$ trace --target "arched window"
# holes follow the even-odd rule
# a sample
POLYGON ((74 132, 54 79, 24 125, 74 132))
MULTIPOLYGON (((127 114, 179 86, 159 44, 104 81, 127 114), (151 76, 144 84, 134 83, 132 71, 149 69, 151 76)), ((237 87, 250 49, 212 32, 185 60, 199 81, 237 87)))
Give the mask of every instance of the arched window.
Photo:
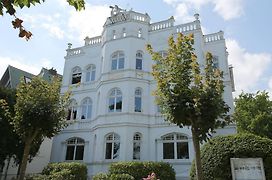
POLYGON ((111 70, 125 69, 124 68, 124 62, 125 60, 124 53, 120 51, 118 51, 114 53, 113 54, 111 57, 111 64, 112 62, 111 66, 111 70))
POLYGON ((142 112, 142 92, 140 88, 137 88, 135 91, 135 98, 134 111, 137 112, 142 112))
POLYGON ((77 103, 74 99, 70 101, 70 106, 69 104, 68 111, 67 120, 75 120, 77 117, 77 103))
POLYGON ((114 89, 110 91, 109 98, 109 104, 108 108, 109 107, 108 111, 111 112, 121 112, 122 110, 122 93, 119 89, 115 88, 114 89))
POLYGON ((139 133, 135 133, 134 137, 133 138, 133 160, 140 160, 141 148, 141 134, 139 133))
POLYGON ((137 52, 136 55, 136 69, 141 70, 142 70, 142 66, 143 54, 141 52, 137 52))
POLYGON ((81 119, 90 119, 92 115, 92 100, 90 98, 86 98, 82 101, 82 105, 81 107, 82 111, 81 115, 81 119))
POLYGON ((84 149, 85 141, 83 139, 79 138, 71 138, 67 140, 66 143, 67 148, 66 149, 66 158, 64 159, 69 160, 83 160, 84 153, 84 149))
POLYGON ((188 141, 188 137, 178 133, 171 133, 173 134, 169 134, 162 137, 163 145, 163 159, 189 159, 189 150, 188 141))
POLYGON ((86 70, 86 82, 94 81, 95 80, 96 66, 95 65, 91 65, 87 67, 86 70))
POLYGON ((127 29, 123 28, 123 37, 126 37, 126 30, 127 29))
POLYGON ((142 31, 141 27, 138 31, 138 38, 141 38, 142 36, 142 31))
POLYGON ((72 73, 72 84, 75 84, 81 82, 81 77, 82 73, 81 68, 77 66, 78 67, 73 68, 72 73))
POLYGON ((120 146, 120 139, 119 135, 115 134, 116 133, 112 133, 106 136, 106 144, 105 159, 117 159, 119 158, 120 146))

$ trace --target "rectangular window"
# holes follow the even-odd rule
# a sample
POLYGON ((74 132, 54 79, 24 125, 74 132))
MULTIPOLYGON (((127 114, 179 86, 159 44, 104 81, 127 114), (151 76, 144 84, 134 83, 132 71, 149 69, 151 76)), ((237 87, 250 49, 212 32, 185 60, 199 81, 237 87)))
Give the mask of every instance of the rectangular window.
POLYGON ((114 110, 115 98, 109 98, 109 112, 114 112, 114 110))
POLYGON ((113 159, 118 159, 119 157, 119 150, 120 146, 119 142, 117 143, 118 142, 114 142, 113 156, 113 159))
POLYGON ((106 143, 106 150, 105 159, 112 159, 112 143, 106 143))
POLYGON ((134 142, 133 145, 133 159, 136 160, 140 160, 140 142, 134 142))
POLYGON ((84 146, 76 146, 76 149, 75 160, 83 160, 84 150, 84 146))
POLYGON ((75 146, 67 146, 66 159, 67 160, 73 160, 75 146))
POLYGON ((81 80, 81 73, 76 73, 78 74, 73 74, 72 79, 72 84, 76 84, 80 82, 81 80))
POLYGON ((117 97, 116 100, 116 112, 121 112, 122 108, 122 97, 117 97))
POLYGON ((189 155, 188 142, 177 142, 177 159, 189 159, 189 155))
POLYGON ((112 65, 111 69, 114 70, 118 69, 117 68, 117 59, 113 59, 112 61, 112 65))
POLYGON ((89 70, 86 74, 86 82, 89 82, 90 80, 90 74, 89 70))
POLYGON ((95 79, 95 71, 92 71, 91 74, 91 81, 94 81, 95 79))
POLYGON ((136 69, 141 70, 142 70, 142 59, 136 59, 136 69))
POLYGON ((76 119, 77 115, 77 110, 73 110, 73 117, 72 117, 74 121, 76 119))
POLYGON ((72 113, 71 109, 68 109, 67 121, 68 120, 72 119, 71 118, 71 113, 72 113))
POLYGON ((174 143, 163 143, 163 159, 174 159, 174 143))
POLYGON ((135 97, 135 112, 141 112, 141 97, 135 97))
POLYGON ((124 58, 119 58, 118 70, 119 69, 124 69, 124 58))

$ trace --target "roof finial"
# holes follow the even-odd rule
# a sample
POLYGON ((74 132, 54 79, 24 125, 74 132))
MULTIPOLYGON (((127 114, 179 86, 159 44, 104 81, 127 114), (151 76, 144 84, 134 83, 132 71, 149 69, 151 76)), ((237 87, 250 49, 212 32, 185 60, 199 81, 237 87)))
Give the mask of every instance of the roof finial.
POLYGON ((199 14, 197 12, 195 15, 194 13, 195 20, 199 20, 199 14))

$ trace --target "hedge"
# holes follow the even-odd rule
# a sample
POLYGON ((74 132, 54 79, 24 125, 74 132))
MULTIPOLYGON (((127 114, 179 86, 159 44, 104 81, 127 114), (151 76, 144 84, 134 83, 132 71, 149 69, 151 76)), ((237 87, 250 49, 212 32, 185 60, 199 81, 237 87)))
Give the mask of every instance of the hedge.
POLYGON ((66 163, 68 162, 64 162, 60 163, 50 163, 43 169, 42 174, 43 175, 47 177, 47 179, 51 179, 66 180, 86 180, 87 178, 87 167, 85 164, 74 162, 66 163))
POLYGON ((130 176, 132 175, 126 174, 109 174, 109 175, 105 173, 100 173, 96 175, 93 178, 93 180, 135 180, 134 177, 130 176))
POLYGON ((109 174, 128 174, 132 176, 137 180, 141 179, 146 177, 153 172, 155 173, 158 179, 165 180, 175 180, 175 172, 171 165, 169 163, 159 162, 138 162, 135 161, 131 162, 122 162, 112 163, 109 168, 109 174))
MULTIPOLYGON (((227 180, 232 179, 231 171, 230 158, 262 158, 264 166, 265 171, 266 179, 272 179, 272 140, 260 137, 255 135, 249 134, 237 134, 239 135, 222 136, 216 137, 211 140, 202 147, 201 152, 201 156, 203 172, 203 176, 204 180, 227 180)), ((195 167, 193 162, 192 165, 190 175, 191 179, 194 180, 195 178, 195 167)))

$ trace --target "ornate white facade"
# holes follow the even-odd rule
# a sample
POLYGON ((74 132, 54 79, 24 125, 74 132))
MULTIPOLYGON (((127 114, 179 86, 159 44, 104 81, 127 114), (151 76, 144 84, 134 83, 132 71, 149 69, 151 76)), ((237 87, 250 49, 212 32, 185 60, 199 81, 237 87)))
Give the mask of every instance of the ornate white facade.
MULTIPOLYGON (((67 119, 75 122, 54 138, 51 155, 51 162, 78 161, 86 163, 88 167, 88 175, 91 177, 99 172, 106 171, 110 163, 118 161, 162 161, 171 163, 176 171, 177 179, 188 179, 191 162, 194 158, 191 132, 189 128, 180 128, 165 121, 161 115, 158 106, 154 103, 155 97, 151 94, 157 85, 151 74, 153 61, 146 50, 146 44, 151 44, 154 49, 163 53, 167 48, 168 37, 173 34, 175 36, 180 32, 186 34, 193 33, 195 40, 195 51, 200 64, 204 66, 204 58, 207 51, 211 52, 217 59, 215 65, 224 71, 224 80, 225 86, 224 99, 233 110, 232 85, 229 69, 225 42, 222 31, 213 34, 203 35, 197 13, 194 22, 174 26, 174 17, 151 24, 149 15, 136 12, 131 10, 127 11, 116 6, 112 8, 111 16, 107 18, 101 36, 91 38, 86 37, 84 46, 72 49, 70 43, 65 58, 62 92, 66 91, 72 86, 72 100, 67 119)), ((218 130, 218 133, 226 134, 235 132, 235 128, 229 127, 218 130)))

